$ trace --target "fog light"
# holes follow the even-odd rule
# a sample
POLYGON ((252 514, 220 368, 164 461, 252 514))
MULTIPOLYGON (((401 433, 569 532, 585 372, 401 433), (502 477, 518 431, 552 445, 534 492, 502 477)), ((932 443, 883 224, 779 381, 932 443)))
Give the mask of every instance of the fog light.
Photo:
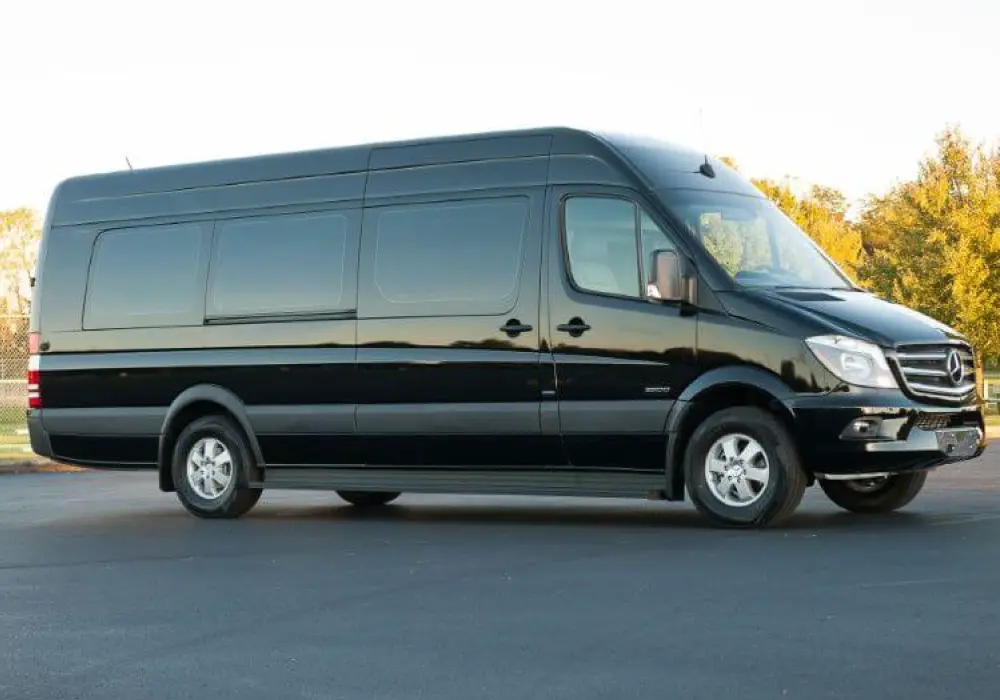
POLYGON ((844 439, 873 439, 879 437, 881 422, 881 418, 869 417, 852 420, 846 427, 840 436, 844 439))

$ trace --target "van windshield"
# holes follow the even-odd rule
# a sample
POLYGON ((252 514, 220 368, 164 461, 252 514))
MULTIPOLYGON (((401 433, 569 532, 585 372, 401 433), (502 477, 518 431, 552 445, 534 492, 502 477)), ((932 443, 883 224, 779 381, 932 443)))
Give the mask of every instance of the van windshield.
POLYGON ((686 224, 696 239, 738 284, 749 287, 834 289, 855 289, 854 285, 805 233, 772 202, 762 197, 713 191, 677 189, 661 191, 667 204, 677 217, 686 224))

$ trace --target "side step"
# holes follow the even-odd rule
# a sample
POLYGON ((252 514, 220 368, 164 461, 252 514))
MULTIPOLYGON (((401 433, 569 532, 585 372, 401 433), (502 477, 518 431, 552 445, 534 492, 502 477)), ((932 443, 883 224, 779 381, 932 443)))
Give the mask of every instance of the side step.
POLYGON ((360 468, 292 468, 273 467, 266 469, 263 481, 250 483, 255 488, 309 490, 397 491, 407 493, 457 493, 470 494, 580 496, 665 500, 665 475, 655 473, 608 471, 539 471, 483 469, 410 469, 370 467, 360 468))

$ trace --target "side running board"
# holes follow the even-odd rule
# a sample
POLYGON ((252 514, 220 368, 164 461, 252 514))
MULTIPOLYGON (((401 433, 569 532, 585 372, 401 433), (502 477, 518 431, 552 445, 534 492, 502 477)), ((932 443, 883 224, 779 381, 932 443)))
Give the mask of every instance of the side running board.
POLYGON ((609 471, 536 471, 500 470, 417 469, 389 467, 339 468, 272 467, 266 469, 263 481, 250 483, 254 488, 311 490, 399 491, 403 492, 523 495, 552 495, 633 498, 665 500, 665 475, 656 473, 609 471))

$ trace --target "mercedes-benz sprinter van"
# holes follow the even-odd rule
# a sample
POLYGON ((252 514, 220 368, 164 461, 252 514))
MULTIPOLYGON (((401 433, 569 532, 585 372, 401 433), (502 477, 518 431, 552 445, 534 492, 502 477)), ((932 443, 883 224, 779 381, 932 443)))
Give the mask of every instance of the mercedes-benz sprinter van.
POLYGON ((691 501, 714 524, 741 526, 775 525, 793 513, 807 487, 816 483, 839 506, 858 513, 898 510, 918 495, 931 469, 979 456, 986 444, 977 354, 966 338, 943 324, 860 289, 795 225, 735 171, 704 155, 650 139, 555 128, 388 143, 92 175, 64 180, 54 192, 46 217, 32 308, 28 416, 33 451, 65 463, 100 468, 157 469, 160 487, 199 517, 236 517, 250 510, 265 488, 334 490, 352 504, 374 508, 408 492, 631 497, 691 501))

